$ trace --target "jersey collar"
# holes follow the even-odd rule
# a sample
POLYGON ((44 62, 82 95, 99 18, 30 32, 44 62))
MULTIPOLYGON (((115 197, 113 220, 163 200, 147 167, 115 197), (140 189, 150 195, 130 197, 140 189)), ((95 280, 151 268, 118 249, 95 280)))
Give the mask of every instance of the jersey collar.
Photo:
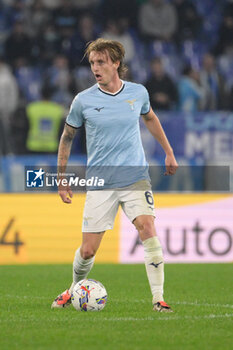
POLYGON ((102 92, 106 94, 111 96, 115 96, 117 95, 124 89, 125 85, 124 81, 121 80, 122 84, 119 90, 114 93, 104 91, 99 85, 100 84, 96 84, 98 85, 98 89, 102 92))

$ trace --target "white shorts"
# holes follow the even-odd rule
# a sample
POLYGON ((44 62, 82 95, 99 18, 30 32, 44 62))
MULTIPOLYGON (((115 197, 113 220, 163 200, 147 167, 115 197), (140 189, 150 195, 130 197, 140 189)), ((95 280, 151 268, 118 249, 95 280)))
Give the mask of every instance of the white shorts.
POLYGON ((113 228, 114 221, 120 204, 124 212, 132 223, 136 217, 140 215, 150 215, 154 216, 154 205, 153 196, 150 185, 148 181, 142 180, 133 185, 127 187, 123 190, 106 190, 88 191, 86 197, 84 209, 82 231, 85 232, 102 232, 113 228))

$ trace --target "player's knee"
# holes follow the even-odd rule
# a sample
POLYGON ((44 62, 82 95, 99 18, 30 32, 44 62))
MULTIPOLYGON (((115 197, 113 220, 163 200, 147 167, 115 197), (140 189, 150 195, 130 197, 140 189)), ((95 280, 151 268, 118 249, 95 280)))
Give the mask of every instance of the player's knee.
POLYGON ((138 231, 140 236, 143 240, 154 236, 156 235, 154 224, 154 218, 150 216, 147 216, 135 221, 135 225, 138 231))
POLYGON ((149 236, 149 237, 154 235, 154 224, 148 221, 145 221, 142 225, 141 231, 145 234, 149 236))
POLYGON ((85 246, 81 248, 81 254, 82 258, 86 260, 91 258, 95 256, 96 252, 94 248, 90 246, 85 246))

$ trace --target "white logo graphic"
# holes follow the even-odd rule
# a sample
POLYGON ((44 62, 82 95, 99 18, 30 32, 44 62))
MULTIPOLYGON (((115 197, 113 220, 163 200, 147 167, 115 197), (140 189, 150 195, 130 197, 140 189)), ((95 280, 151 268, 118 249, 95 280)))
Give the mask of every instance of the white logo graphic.
POLYGON ((29 187, 43 187, 44 185, 44 181, 43 176, 45 173, 42 169, 41 167, 39 170, 27 170, 27 177, 26 186, 29 187))

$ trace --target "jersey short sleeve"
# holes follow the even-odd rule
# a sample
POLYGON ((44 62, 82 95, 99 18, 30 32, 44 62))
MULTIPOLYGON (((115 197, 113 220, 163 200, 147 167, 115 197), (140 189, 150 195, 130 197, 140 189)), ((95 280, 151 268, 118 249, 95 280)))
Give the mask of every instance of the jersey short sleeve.
POLYGON ((81 127, 83 123, 83 110, 82 105, 80 101, 80 97, 78 94, 74 99, 71 105, 69 113, 66 119, 66 123, 71 126, 77 128, 81 127))
POLYGON ((141 114, 147 114, 150 110, 150 104, 149 95, 147 90, 144 86, 143 88, 142 101, 143 105, 142 106, 140 115, 141 114))

